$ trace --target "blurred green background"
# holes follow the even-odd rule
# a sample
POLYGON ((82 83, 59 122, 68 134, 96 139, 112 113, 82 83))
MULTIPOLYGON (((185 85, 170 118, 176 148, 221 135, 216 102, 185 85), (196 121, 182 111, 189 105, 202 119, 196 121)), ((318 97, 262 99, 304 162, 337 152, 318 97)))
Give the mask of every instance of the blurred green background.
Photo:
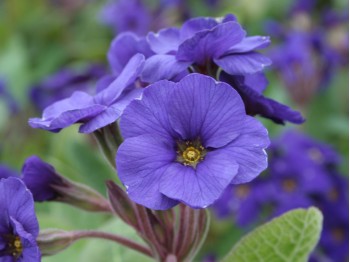
MULTIPOLYGON (((48 75, 66 66, 79 67, 96 62, 107 64, 106 53, 115 33, 98 21, 98 14, 106 1, 95 1, 1 0, 0 5, 0 77, 6 81, 9 91, 21 107, 18 113, 12 115, 4 100, 0 100, 0 163, 6 164, 19 171, 25 159, 31 155, 37 155, 54 166, 62 174, 74 180, 83 182, 105 194, 104 180, 117 178, 99 151, 94 139, 86 135, 79 134, 75 126, 68 128, 57 134, 30 128, 27 123, 28 118, 41 115, 30 102, 28 95, 30 87, 48 75)), ((348 67, 338 71, 327 88, 316 95, 306 111, 294 104, 283 87, 283 83, 274 72, 267 72, 270 83, 266 95, 302 111, 307 120, 304 124, 298 127, 313 137, 330 144, 344 157, 340 169, 344 174, 348 174, 348 147, 349 143, 348 132, 348 100, 349 94, 348 67)), ((207 6, 200 1, 189 1, 194 15, 217 16, 234 13, 250 35, 257 34, 264 35, 263 22, 271 18, 286 24, 285 15, 291 1, 263 0, 233 0, 221 2, 218 8, 214 9, 207 6)), ((135 238, 137 237, 134 231, 120 221, 112 220, 109 215, 90 214, 59 203, 44 203, 36 205, 40 228, 83 229, 99 228, 135 238)), ((63 252, 53 257, 43 258, 46 262, 63 261, 137 261, 148 261, 145 257, 134 252, 102 240, 82 240, 63 252)), ((231 221, 212 224, 208 239, 203 253, 213 247, 220 254, 225 254, 242 233, 231 221), (225 238, 219 237, 229 229, 233 233, 225 238)), ((275 125, 269 120, 261 119, 268 129, 272 137, 276 136, 288 127, 275 125)), ((332 3, 338 9, 347 8, 347 0, 337 0, 332 3)))

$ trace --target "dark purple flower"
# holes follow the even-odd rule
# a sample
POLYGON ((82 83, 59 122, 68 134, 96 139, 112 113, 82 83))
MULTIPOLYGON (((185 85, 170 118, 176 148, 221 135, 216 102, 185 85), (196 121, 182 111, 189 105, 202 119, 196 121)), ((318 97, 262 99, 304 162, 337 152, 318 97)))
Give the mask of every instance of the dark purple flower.
POLYGON ((135 33, 138 35, 145 35, 151 28, 152 19, 152 15, 149 9, 145 6, 141 0, 120 0, 118 1, 111 1, 105 5, 100 14, 100 19, 103 23, 112 27, 118 33, 126 31, 130 31, 135 33))
POLYGON ((144 56, 140 54, 133 56, 118 77, 105 88, 98 86, 96 95, 92 96, 84 92, 77 91, 73 93, 71 97, 57 102, 46 108, 43 112, 42 118, 31 118, 28 123, 34 128, 38 128, 54 132, 58 132, 62 129, 76 123, 82 123, 78 131, 82 133, 90 133, 111 123, 118 119, 129 102, 141 95, 143 89, 135 86, 134 84, 142 69, 144 61, 144 56))
POLYGON ((39 231, 39 227, 34 208, 34 203, 32 195, 20 179, 12 177, 5 179, 0 179, 0 260, 4 262, 9 262, 13 261, 24 262, 30 261, 32 262, 41 261, 41 255, 36 241, 39 231))
POLYGON ((60 196, 59 191, 55 190, 54 186, 64 186, 64 179, 59 175, 58 175, 53 167, 36 156, 32 156, 27 158, 22 168, 22 179, 28 188, 32 193, 35 201, 41 202, 44 201, 52 200, 60 196))
POLYGON ((71 96, 73 92, 78 91, 84 91, 88 93, 92 93, 94 89, 96 83, 98 79, 102 77, 106 72, 106 70, 104 66, 96 64, 87 67, 82 70, 76 70, 68 68, 65 68, 46 78, 41 82, 32 87, 30 91, 30 97, 35 106, 42 110, 55 102, 71 96))
POLYGON ((97 212, 104 212, 110 210, 109 206, 104 197, 94 190, 85 185, 74 182, 62 176, 56 172, 53 166, 43 161, 38 156, 30 156, 25 162, 22 168, 22 176, 21 178, 33 195, 35 202, 52 201, 56 201, 66 203, 85 210, 97 212))
POLYGON ((157 34, 153 33, 149 33, 147 37, 151 48, 157 55, 152 56, 146 60, 145 67, 142 74, 142 80, 150 83, 164 79, 171 79, 191 66, 198 72, 210 75, 215 74, 218 66, 222 68, 227 73, 235 75, 240 74, 252 74, 258 72, 271 63, 269 59, 255 51, 269 45, 270 41, 268 37, 254 36, 250 37, 246 37, 246 33, 237 22, 233 15, 228 15, 222 19, 206 18, 195 18, 188 21, 183 25, 181 29, 171 28, 161 30, 157 34))
POLYGON ((248 182, 255 178, 268 165, 265 150, 269 143, 267 131, 257 120, 245 114, 244 105, 240 97, 235 90, 225 83, 215 82, 212 78, 198 74, 190 74, 177 83, 166 81, 157 82, 146 89, 141 100, 135 100, 128 106, 123 115, 120 123, 122 134, 125 140, 119 148, 116 159, 118 174, 124 184, 131 199, 140 204, 153 209, 167 209, 181 202, 195 208, 203 208, 213 203, 223 192, 229 184, 238 184, 248 182))
POLYGON ((280 103, 272 99, 266 97, 262 94, 266 87, 268 82, 263 73, 258 73, 251 75, 239 76, 233 76, 226 73, 222 72, 220 76, 220 80, 230 84, 234 88, 238 91, 244 102, 247 114, 254 116, 256 115, 260 115, 263 117, 268 118, 279 124, 284 124, 285 120, 297 124, 302 124, 305 120, 299 112, 293 110, 287 106, 280 103))

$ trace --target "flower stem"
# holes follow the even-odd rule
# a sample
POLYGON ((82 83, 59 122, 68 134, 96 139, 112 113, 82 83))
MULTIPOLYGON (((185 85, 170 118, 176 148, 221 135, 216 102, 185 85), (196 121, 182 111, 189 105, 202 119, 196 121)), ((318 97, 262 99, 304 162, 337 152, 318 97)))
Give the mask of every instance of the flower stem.
POLYGON ((110 149, 107 143, 103 134, 98 130, 93 133, 103 153, 107 160, 115 170, 115 162, 114 155, 112 154, 110 149))
POLYGON ((131 240, 118 235, 99 231, 74 231, 74 240, 76 240, 84 238, 96 238, 110 240, 127 247, 137 251, 147 256, 152 257, 152 254, 150 250, 146 247, 131 240))

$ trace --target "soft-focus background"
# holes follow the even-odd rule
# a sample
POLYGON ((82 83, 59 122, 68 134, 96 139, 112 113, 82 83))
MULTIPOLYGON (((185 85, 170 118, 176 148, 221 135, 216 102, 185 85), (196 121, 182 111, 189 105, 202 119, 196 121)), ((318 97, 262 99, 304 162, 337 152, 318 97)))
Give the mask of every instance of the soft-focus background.
MULTIPOLYGON (((270 167, 257 181, 244 187, 230 188, 212 208, 212 223, 208 238, 197 260, 213 261, 223 256, 244 233, 274 216, 292 208, 316 205, 323 211, 325 218, 321 242, 311 258, 315 261, 348 261, 348 180, 349 152, 348 105, 349 101, 348 64, 348 4, 346 0, 291 0, 287 1, 269 0, 235 0, 227 1, 211 0, 193 1, 171 0, 116 0, 107 2, 99 0, 1 0, 0 8, 0 167, 20 172, 24 160, 31 155, 37 155, 54 166, 63 175, 90 185, 105 194, 104 180, 117 177, 101 155, 95 142, 90 136, 79 134, 74 126, 56 134, 30 128, 27 123, 28 118, 41 115, 41 110, 50 103, 68 96, 76 89, 88 90, 108 69, 106 54, 112 39, 120 32, 130 30, 141 36, 166 26, 180 26, 182 22, 190 17, 201 16, 220 16, 230 13, 234 13, 249 35, 269 35, 273 44, 265 51, 275 63, 266 71, 270 83, 265 94, 302 112, 307 121, 301 126, 279 126, 268 120, 261 120, 267 127, 273 142, 269 152, 270 167)), ((87 213, 59 203, 43 203, 36 205, 40 228, 85 229, 99 228, 135 238, 135 233, 120 221, 113 221, 107 216, 87 213)), ((133 261, 140 259, 147 261, 143 256, 102 240, 83 240, 56 256, 42 259, 45 261, 133 261)))

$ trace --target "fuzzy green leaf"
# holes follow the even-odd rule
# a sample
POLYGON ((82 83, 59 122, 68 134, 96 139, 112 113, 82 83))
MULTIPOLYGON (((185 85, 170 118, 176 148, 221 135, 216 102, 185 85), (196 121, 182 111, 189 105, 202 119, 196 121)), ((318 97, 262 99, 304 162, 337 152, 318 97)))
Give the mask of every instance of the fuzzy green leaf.
POLYGON ((224 258, 222 262, 248 262, 252 261, 261 262, 300 262, 307 261, 310 254, 315 247, 319 239, 322 227, 322 223, 323 217, 321 213, 318 209, 312 207, 308 209, 296 209, 286 213, 259 227, 244 237, 236 244, 228 255, 224 258))

